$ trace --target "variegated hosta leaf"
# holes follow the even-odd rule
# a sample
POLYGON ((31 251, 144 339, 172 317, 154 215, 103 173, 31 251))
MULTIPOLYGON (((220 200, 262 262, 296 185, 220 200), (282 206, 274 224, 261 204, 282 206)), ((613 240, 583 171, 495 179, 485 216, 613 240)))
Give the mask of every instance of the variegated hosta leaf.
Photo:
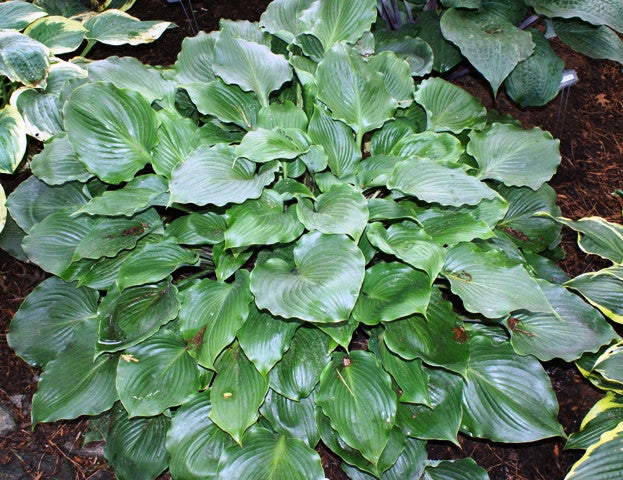
POLYGON ((619 341, 610 347, 598 357, 593 367, 592 371, 600 375, 608 381, 619 385, 623 384, 623 341, 619 341))
POLYGON ((15 91, 11 97, 11 103, 20 113, 24 121, 26 133, 40 141, 45 141, 63 132, 62 107, 58 95, 44 93, 38 90, 23 87, 15 91))
POLYGON ((623 225, 611 222, 599 217, 588 217, 575 221, 561 217, 554 218, 554 220, 578 232, 578 245, 586 253, 598 255, 611 261, 616 264, 623 264, 623 225))
POLYGON ((4 30, 0 32, 0 50, 2 54, 0 57, 0 73, 8 77, 11 81, 16 82, 32 87, 45 87, 45 79, 48 73, 49 65, 49 57, 50 51, 45 45, 25 35, 12 30, 4 30))
POLYGON ((175 26, 172 23, 159 21, 142 21, 130 15, 119 10, 111 9, 89 18, 82 24, 87 31, 86 38, 90 41, 95 41, 110 45, 122 45, 124 44, 135 45, 150 43, 156 40, 163 34, 166 29, 175 26))
POLYGON ((12 29, 20 31, 39 18, 44 17, 48 14, 37 6, 27 2, 15 0, 11 0, 0 3, 0 29, 12 29))
POLYGON ((331 420, 331 425, 346 443, 360 451, 362 455, 374 465, 377 465, 388 441, 390 432, 395 422, 397 399, 391 388, 391 380, 388 374, 383 371, 373 354, 359 350, 351 352, 350 356, 336 353, 330 364, 324 369, 316 396, 316 403, 331 420))
POLYGON ((579 292, 590 303, 599 309, 605 316, 618 323, 623 323, 623 267, 618 266, 606 269, 581 275, 567 282, 565 286, 579 292))
POLYGON ((268 389, 268 380, 259 373, 240 349, 238 345, 234 345, 223 352, 216 361, 215 366, 217 373, 211 388, 210 397, 212 408, 210 419, 233 438, 238 444, 242 445, 244 432, 257 421, 259 414, 259 407, 263 402, 268 389))
POLYGON ((478 130, 484 128, 486 121, 486 111, 479 100, 469 94, 464 90, 439 78, 430 78, 422 82, 418 87, 415 97, 416 102, 423 106, 427 113, 427 128, 436 132, 449 131, 457 134, 466 129, 473 129, 478 130))
POLYGON ((231 284, 204 279, 183 292, 181 296, 181 306, 179 316, 179 328, 184 338, 188 343, 188 349, 201 365, 207 368, 214 368, 214 362, 224 348, 231 343, 249 315, 249 305, 252 299, 249 289, 249 277, 248 272, 241 270, 236 276, 235 281, 231 284))
POLYGON ((443 15, 441 22, 441 28, 445 37, 454 43, 460 48, 462 53, 489 82, 495 95, 504 80, 520 61, 524 60, 530 56, 534 48, 530 33, 520 30, 507 20, 493 15, 470 10, 452 8, 443 15))
POLYGON ((616 0, 527 0, 526 4, 533 7, 537 13, 551 17, 558 17, 569 18, 578 17, 585 21, 597 25, 605 24, 611 27, 620 33, 623 33, 623 6, 616 0))
POLYGON ((467 146, 467 152, 477 160, 479 166, 478 177, 482 179, 494 179, 502 182, 508 186, 528 186, 535 190, 552 177, 561 161, 559 149, 560 141, 552 138, 551 134, 538 128, 523 130, 516 125, 494 123, 490 128, 482 132, 473 132, 469 133, 470 141, 467 146))
POLYGON ((623 462, 620 453, 623 446, 623 421, 613 429, 602 434, 598 441, 590 446, 584 455, 572 468, 564 480, 598 480, 606 478, 614 473, 616 476, 623 468, 623 462))
POLYGON ((616 33, 606 26, 598 26, 589 24, 574 18, 569 19, 554 19, 554 28, 560 40, 575 50, 590 57, 600 59, 608 59, 623 63, 623 42, 616 33))
POLYGON ((60 16, 46 16, 37 20, 29 25, 23 33, 47 46, 53 54, 57 55, 72 52, 80 46, 84 39, 86 30, 80 22, 60 16))
POLYGON ((0 111, 0 173, 12 173, 18 166, 25 154, 27 142, 26 129, 23 119, 16 108, 10 105, 6 105, 0 111))
POLYGON ((157 118, 148 101, 138 93, 128 90, 121 90, 109 84, 90 83, 75 90, 71 95, 64 108, 65 126, 70 143, 80 160, 88 170, 107 183, 116 184, 133 179, 135 174, 151 160, 151 151, 157 142, 157 118))
POLYGON ((295 480, 324 480, 324 475, 319 455, 302 441, 285 435, 276 434, 262 428, 256 428, 249 431, 242 439, 242 448, 236 445, 227 448, 220 459, 217 480, 224 480, 239 478, 244 478, 250 480, 278 480, 282 479, 295 480))
POLYGON ((50 15, 55 15, 67 17, 77 16, 89 12, 88 6, 80 2, 76 2, 73 0, 33 0, 33 3, 37 6, 42 9, 50 15))
POLYGON ((623 421, 623 399, 618 395, 613 392, 609 391, 604 398, 600 399, 591 409, 584 418, 579 431, 575 432, 570 435, 564 449, 587 449, 599 442, 599 439, 603 433, 613 430, 623 421))
POLYGON ((74 285, 53 277, 46 280, 34 289, 22 304, 12 319, 7 337, 8 343, 15 352, 28 363, 35 366, 44 366, 66 347, 71 340, 75 332, 86 320, 95 316, 99 295, 97 291, 87 288, 78 288, 74 285))
POLYGON ((328 235, 315 232, 302 236, 293 251, 279 256, 267 251, 261 252, 251 276, 251 290, 255 296, 258 307, 267 309, 275 315, 322 323, 334 323, 344 321, 348 318, 358 296, 364 276, 365 259, 355 243, 344 235, 328 235))

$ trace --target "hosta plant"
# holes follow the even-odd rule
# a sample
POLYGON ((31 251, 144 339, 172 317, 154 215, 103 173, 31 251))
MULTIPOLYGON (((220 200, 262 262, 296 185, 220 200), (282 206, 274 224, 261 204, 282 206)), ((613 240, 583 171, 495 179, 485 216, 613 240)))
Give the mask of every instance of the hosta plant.
POLYGON ((343 461, 342 468, 351 479, 487 479, 487 473, 470 459, 439 461, 426 459, 427 440, 457 441, 457 433, 499 442, 528 442, 565 434, 557 420, 558 404, 540 360, 556 358, 572 361, 611 342, 617 336, 599 312, 564 285, 552 260, 560 255, 555 193, 547 184, 560 161, 558 141, 540 129, 523 130, 514 120, 487 111, 468 93, 438 78, 414 82, 412 65, 389 50, 380 49, 370 29, 376 18, 375 1, 274 1, 259 23, 222 21, 220 31, 186 39, 175 65, 165 70, 148 67, 131 58, 113 58, 84 65, 86 82, 64 82, 60 131, 32 161, 33 175, 7 199, 12 225, 2 233, 2 245, 52 274, 28 296, 11 322, 8 342, 26 362, 43 369, 33 402, 32 425, 91 414, 106 433, 106 456, 120 479, 152 479, 167 468, 175 479, 323 479, 324 475, 316 448, 320 441, 343 461))
POLYGON ((489 82, 495 95, 503 84, 510 98, 524 106, 538 106, 546 104, 556 96, 563 74, 564 62, 552 49, 543 31, 533 27, 543 19, 547 24, 547 37, 557 35, 561 41, 580 53, 599 59, 608 59, 623 63, 623 43, 618 34, 623 33, 623 3, 619 1, 583 0, 442 0, 414 1, 378 0, 378 9, 385 21, 377 27, 383 35, 386 48, 394 49, 397 53, 415 55, 423 60, 430 59, 427 68, 443 73, 452 69, 464 58, 489 82))

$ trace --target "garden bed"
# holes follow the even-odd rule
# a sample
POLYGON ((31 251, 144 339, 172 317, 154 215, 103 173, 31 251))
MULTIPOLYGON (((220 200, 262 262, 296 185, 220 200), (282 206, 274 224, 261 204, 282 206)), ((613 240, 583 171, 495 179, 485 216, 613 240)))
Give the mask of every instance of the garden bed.
MULTIPOLYGON (((597 215, 616 222, 621 222, 621 202, 610 193, 622 186, 623 148, 619 135, 623 97, 623 80, 620 64, 587 59, 554 41, 554 48, 565 61, 566 68, 574 68, 578 73, 581 82, 571 89, 565 115, 559 99, 544 107, 520 110, 502 92, 494 102, 486 84, 476 75, 462 77, 455 82, 478 97, 487 108, 495 108, 520 120, 525 127, 539 126, 561 138, 562 163, 551 184, 556 189, 563 216, 573 218, 597 215)), ((2 252, 0 256, 0 390, 0 403, 11 410, 18 428, 9 435, 0 438, 0 480, 31 478, 80 479, 113 478, 97 450, 80 450, 87 423, 83 420, 39 425, 31 432, 28 406, 35 390, 38 372, 16 357, 6 343, 6 333, 10 319, 28 293, 46 276, 36 267, 20 264, 2 252)), ((431 458, 454 458, 470 456, 488 471, 492 480, 560 480, 580 456, 579 452, 564 452, 561 439, 520 446, 497 445, 460 436, 462 449, 433 442, 429 444, 431 458)), ((182 41, 191 32, 181 8, 164 0, 138 2, 131 12, 142 19, 164 19, 173 21, 180 27, 166 32, 157 43, 138 47, 109 47, 100 44, 91 51, 90 57, 95 59, 115 55, 132 55, 147 63, 165 65, 174 62, 182 41)), ((601 395, 582 379, 573 366, 562 362, 548 362, 546 368, 560 404, 560 421, 567 433, 577 430, 584 415, 601 395)), ((219 17, 257 20, 268 1, 195 1, 197 20, 201 29, 209 31, 217 28, 219 17)), ((585 255, 575 247, 575 234, 566 232, 562 243, 568 256, 560 265, 572 276, 603 267, 597 257, 585 255)), ((336 459, 321 447, 321 455, 327 478, 333 480, 345 478, 336 459)), ((23 175, 0 177, 7 194, 23 179, 23 175)))

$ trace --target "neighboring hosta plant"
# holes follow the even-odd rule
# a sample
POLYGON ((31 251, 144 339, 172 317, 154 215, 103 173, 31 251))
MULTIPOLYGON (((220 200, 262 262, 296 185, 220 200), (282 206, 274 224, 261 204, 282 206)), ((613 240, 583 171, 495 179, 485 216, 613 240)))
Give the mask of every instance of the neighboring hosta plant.
POLYGON ((0 2, 0 74, 21 87, 14 92, 8 105, 4 102, 0 111, 0 173, 12 173, 25 156, 27 134, 43 142, 62 131, 61 105, 67 92, 62 92, 67 79, 79 81, 81 69, 75 64, 59 60, 56 56, 76 51, 81 45, 86 44, 80 55, 84 57, 97 42, 113 45, 137 45, 154 41, 168 28, 172 26, 171 22, 142 21, 124 12, 134 4, 135 0, 113 0, 85 2, 77 0, 35 0, 31 2, 16 0, 0 2))
POLYGON ((570 362, 609 343, 617 336, 599 312, 564 286, 551 258, 559 256, 560 226, 550 218, 532 216, 536 211, 559 217, 554 191, 546 184, 560 163, 559 142, 540 129, 523 130, 511 119, 486 112, 478 100, 440 78, 413 84, 414 65, 378 45, 369 28, 376 19, 375 1, 277 1, 269 6, 260 23, 223 21, 220 31, 186 39, 175 66, 165 70, 148 67, 131 58, 96 61, 87 65, 88 83, 65 81, 61 128, 32 161, 33 175, 8 198, 12 227, 4 230, 2 245, 54 274, 33 291, 12 320, 7 341, 24 360, 43 369, 32 409, 32 425, 91 414, 108 427, 105 454, 120 479, 152 479, 167 468, 175 479, 323 479, 324 474, 316 448, 320 440, 343 461, 344 472, 352 479, 487 479, 487 473, 470 459, 438 462, 426 459, 426 440, 457 442, 458 433, 500 442, 528 442, 565 434, 557 420, 557 400, 540 361, 561 358, 570 362))
POLYGON ((538 106, 546 104, 556 96, 562 78, 564 63, 551 48, 542 31, 529 27, 545 17, 549 30, 576 51, 597 59, 608 59, 623 63, 623 43, 617 33, 623 33, 623 2, 607 0, 444 0, 412 1, 378 0, 378 8, 389 30, 380 25, 387 47, 401 54, 429 51, 433 69, 441 74, 456 66, 464 57, 487 79, 495 95, 502 84, 511 98, 523 106, 538 106))

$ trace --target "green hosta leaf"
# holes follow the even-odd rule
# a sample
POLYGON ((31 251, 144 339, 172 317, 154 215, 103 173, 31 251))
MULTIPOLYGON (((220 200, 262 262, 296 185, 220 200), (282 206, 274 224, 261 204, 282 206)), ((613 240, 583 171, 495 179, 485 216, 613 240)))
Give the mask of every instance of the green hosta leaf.
POLYGON ((184 86, 200 112, 207 115, 212 115, 216 117, 221 121, 233 123, 245 129, 249 130, 255 127, 259 111, 261 106, 255 94, 251 92, 245 91, 236 85, 229 85, 218 79, 208 83, 193 83, 184 86))
POLYGON ((12 173, 19 164, 24 156, 26 150, 27 140, 24 121, 16 108, 10 105, 6 105, 0 111, 0 173, 12 173))
POLYGON ((142 21, 128 14, 118 10, 109 10, 88 18, 82 25, 87 29, 86 38, 91 41, 95 41, 110 45, 136 45, 153 42, 161 36, 167 28, 171 28, 175 25, 169 22, 153 21, 142 21))
POLYGON ((55 59, 55 63, 51 65, 48 72, 47 85, 44 91, 46 94, 58 95, 61 105, 66 101, 68 96, 78 87, 88 82, 88 76, 86 70, 77 63, 64 62, 59 59, 55 59))
POLYGON ((37 19, 46 16, 47 13, 35 5, 27 2, 19 1, 6 1, 0 5, 0 29, 12 29, 20 31, 37 19))
POLYGON ((299 219, 309 231, 317 231, 327 234, 349 234, 354 240, 358 240, 366 226, 368 219, 367 201, 360 191, 347 183, 334 185, 325 193, 317 197, 314 205, 309 199, 299 199, 296 210, 299 219))
POLYGON ((369 226, 366 234, 369 241, 383 252, 393 255, 414 267, 427 273, 430 279, 430 285, 436 279, 443 266, 445 255, 445 250, 433 242, 431 237, 418 225, 413 222, 406 221, 401 223, 392 225, 386 230, 381 223, 374 223, 369 226))
POLYGON ((221 34, 215 44, 213 69, 216 74, 229 84, 236 84, 245 91, 254 91, 257 95, 262 106, 266 107, 269 103, 268 99, 271 92, 278 89, 286 82, 292 79, 292 71, 287 60, 282 55, 274 54, 268 46, 224 34, 221 34))
POLYGON ((161 283, 130 288, 120 292, 111 289, 103 299, 98 309, 99 325, 96 349, 97 353, 118 351, 133 346, 150 337, 163 325, 177 317, 179 306, 176 287, 167 282, 159 282, 161 283))
POLYGON ((81 2, 76 2, 73 0, 33 0, 33 3, 37 6, 42 9, 50 15, 58 15, 66 17, 76 16, 87 13, 89 10, 87 6, 81 2))
POLYGON ((200 388, 199 373, 195 362, 187 353, 186 344, 178 334, 168 331, 161 331, 135 346, 126 349, 118 363, 117 372, 116 387, 121 401, 131 417, 140 416, 153 416, 158 415, 170 407, 178 405, 200 388))
POLYGON ((577 19, 554 19, 554 28, 560 40, 578 52, 593 58, 602 59, 608 59, 623 63, 623 42, 615 32, 604 26, 597 26, 586 23, 577 19))
POLYGON ((400 58, 406 61, 410 67, 409 72, 411 76, 420 77, 427 75, 431 72, 433 65, 433 51, 428 43, 421 38, 414 38, 408 35, 404 35, 399 32, 384 37, 377 35, 376 53, 387 51, 392 51, 400 58))
POLYGON ((341 346, 345 349, 348 349, 355 331, 360 324, 351 316, 347 321, 340 322, 336 324, 318 324, 317 327, 329 336, 336 344, 341 346))
POLYGON ((459 140, 453 135, 446 133, 438 133, 430 131, 409 135, 402 138, 388 154, 406 157, 417 156, 429 159, 439 159, 438 163, 452 166, 453 163, 457 163, 465 151, 459 140))
POLYGON ((475 437, 487 438, 495 442, 530 442, 549 437, 565 435, 557 419, 558 405, 548 377, 540 363, 531 356, 521 357, 517 356, 509 344, 494 344, 488 338, 476 335, 470 339, 471 355, 463 392, 463 411, 462 430, 475 437))
POLYGON ((452 305, 448 302, 442 299, 440 290, 435 288, 425 316, 416 315, 385 324, 385 330, 384 339, 389 349, 408 360, 419 358, 429 364, 445 368, 463 375, 470 355, 469 346, 466 342, 467 338, 461 318, 453 312, 452 305))
POLYGON ((316 394, 316 402, 330 419, 332 427, 337 431, 347 444, 360 451, 362 455, 374 465, 377 465, 389 438, 389 434, 394 425, 396 412, 396 397, 391 388, 391 380, 388 374, 383 371, 374 356, 370 353, 359 350, 351 352, 349 357, 342 354, 336 354, 331 362, 323 371, 319 388, 316 394))
POLYGON ((151 150, 157 142, 157 118, 148 101, 138 93, 128 90, 120 90, 109 84, 90 83, 74 90, 64 107, 65 125, 68 138, 79 159, 88 170, 107 183, 116 184, 133 179, 135 174, 151 160, 151 150))
POLYGON ((383 74, 386 90, 398 103, 401 108, 409 106, 413 100, 414 84, 409 71, 410 66, 406 61, 401 59, 393 51, 385 51, 377 54, 370 58, 368 64, 374 69, 383 74))
POLYGON ((219 463, 218 480, 226 480, 234 478, 244 478, 250 480, 310 480, 324 480, 324 475, 319 455, 302 441, 288 436, 275 434, 262 428, 258 428, 250 431, 244 437, 242 447, 234 446, 227 448, 223 454, 219 463))
POLYGON ((359 181, 363 188, 378 187, 385 187, 397 163, 398 163, 404 159, 399 156, 379 155, 372 155, 361 162, 358 174, 359 181))
POLYGON ((159 281, 165 278, 182 265, 193 265, 198 259, 198 255, 183 248, 174 243, 164 242, 161 243, 145 245, 143 248, 133 253, 124 263, 121 267, 116 283, 120 290, 130 287, 159 281))
POLYGON ((82 217, 73 217, 70 212, 72 208, 59 211, 48 216, 42 221, 32 227, 29 233, 22 242, 22 246, 29 259, 45 270, 66 279, 71 277, 73 270, 71 265, 75 249, 80 242, 90 231, 95 221, 91 219, 82 217))
POLYGON ((602 434, 616 428, 619 423, 623 420, 623 402, 621 397, 612 392, 606 392, 606 396, 598 401, 587 414, 583 420, 579 431, 571 434, 565 446, 565 449, 587 449, 598 442, 602 434))
POLYGON ((263 44, 270 47, 272 42, 270 35, 266 32, 262 30, 257 22, 250 22, 246 20, 233 20, 221 19, 219 22, 220 31, 219 35, 226 35, 237 38, 241 38, 253 42, 260 44, 263 44))
POLYGON ((365 33, 369 30, 371 25, 376 19, 376 2, 373 0, 364 0, 357 2, 343 2, 339 0, 325 0, 319 3, 318 8, 311 33, 320 40, 326 52, 338 42, 343 42, 354 43, 365 33))
POLYGON ((360 137, 365 133, 380 127, 390 118, 397 105, 395 100, 385 91, 383 76, 377 72, 361 58, 355 50, 344 45, 337 45, 330 50, 323 61, 319 64, 316 76, 318 85, 318 98, 328 106, 334 118, 345 121, 360 137))
POLYGON ((100 296, 97 291, 86 288, 78 288, 57 278, 53 277, 46 280, 36 287, 21 305, 11 322, 7 339, 9 344, 21 358, 30 364, 36 366, 43 366, 55 357, 59 352, 63 351, 73 336, 75 331, 87 319, 96 315, 97 305, 100 296))
POLYGON ((466 129, 480 130, 486 125, 486 111, 479 100, 469 94, 464 90, 439 78, 429 78, 420 84, 415 95, 416 102, 423 106, 427 114, 427 128, 437 132, 450 131, 457 134, 466 129))
POLYGON ((623 323, 623 278, 620 266, 618 270, 614 268, 602 270, 598 272, 593 272, 581 275, 571 280, 564 285, 577 291, 590 303, 596 307, 605 315, 609 318, 618 323, 623 323))
POLYGON ((315 232, 304 235, 297 243, 292 253, 285 258, 273 256, 267 251, 261 253, 251 275, 251 290, 256 298, 256 303, 260 309, 266 308, 274 314, 288 318, 294 317, 313 322, 328 323, 336 323, 347 319, 354 305, 363 281, 365 261, 363 255, 352 240, 343 235, 326 235, 315 232))
POLYGON ((42 152, 34 156, 30 163, 31 169, 34 175, 49 185, 60 185, 66 182, 76 181, 85 182, 90 179, 92 175, 78 159, 65 134, 64 133, 56 136, 46 143, 42 152))
POLYGON ((551 1, 539 0, 527 0, 526 4, 533 7, 537 13, 550 17, 561 17, 566 18, 579 17, 583 20, 593 24, 599 25, 604 24, 609 26, 623 34, 623 6, 616 0, 555 0, 551 1))
POLYGON ((27 263, 28 259, 22 248, 21 244, 26 234, 15 222, 9 214, 5 221, 4 227, 0 232, 0 249, 5 251, 18 260, 27 263))
POLYGON ((215 273, 218 281, 224 282, 244 265, 249 259, 254 252, 252 250, 239 252, 235 251, 231 252, 225 250, 224 243, 215 244, 212 250, 212 259, 215 266, 215 273))
POLYGON ((328 164, 332 173, 339 177, 345 176, 356 172, 358 164, 362 157, 360 149, 357 145, 350 129, 341 121, 335 120, 320 107, 315 107, 314 112, 309 124, 308 134, 315 145, 321 145, 328 157, 328 164))
POLYGON ((201 31, 196 36, 184 38, 181 49, 174 67, 175 73, 175 78, 180 84, 203 83, 207 83, 212 81, 216 78, 213 71, 214 53, 215 44, 219 34, 216 32, 208 33, 201 31))
POLYGON ((224 241, 224 233, 227 228, 227 224, 226 219, 222 216, 212 212, 205 213, 194 213, 177 218, 167 226, 165 233, 167 238, 170 238, 180 244, 195 245, 208 244, 213 245, 224 241))
POLYGON ((231 343, 249 315, 249 305, 252 299, 249 289, 249 273, 243 270, 237 274, 234 283, 230 284, 204 279, 182 293, 181 306, 178 323, 183 337, 188 343, 188 349, 201 365, 207 368, 214 368, 214 362, 223 349, 231 343))
POLYGON ((530 106, 543 106, 557 96, 562 78, 564 65, 563 60, 557 56, 550 46, 548 41, 541 32, 535 29, 529 29, 535 46, 533 54, 525 60, 520 62, 505 81, 506 90, 509 96, 523 107, 530 106))
POLYGON ((168 459, 168 454, 165 447, 165 436, 170 424, 169 418, 163 415, 152 417, 130 419, 123 406, 115 409, 112 427, 108 435, 104 452, 107 460, 113 467, 118 480, 153 480, 167 467, 168 459))
POLYGON ((281 434, 304 441, 309 447, 314 448, 320 440, 320 436, 315 419, 315 409, 316 407, 313 394, 298 401, 291 400, 271 390, 270 389, 260 410, 263 417, 267 419, 275 430, 281 434))
POLYGON ((452 8, 443 15, 441 22, 441 28, 444 36, 458 46, 463 54, 490 83, 495 95, 504 80, 520 61, 524 60, 530 56, 534 48, 530 33, 520 30, 508 21, 491 14, 483 14, 478 12, 452 8))
POLYGON ((405 200, 397 202, 388 198, 370 198, 368 201, 368 207, 370 214, 370 220, 389 220, 408 219, 415 220, 419 207, 411 201, 405 200))
POLYGON ((486 470, 478 466, 472 458, 465 458, 460 460, 433 462, 435 464, 427 466, 420 480, 490 480, 486 470))
POLYGON ((33 226, 41 222, 50 215, 65 209, 73 210, 83 205, 88 201, 88 197, 83 193, 81 185, 76 183, 68 183, 58 186, 50 186, 32 176, 21 183, 10 196, 7 203, 11 216, 24 231, 30 232, 33 226))
POLYGON ((285 353, 282 358, 270 372, 270 385, 273 390, 292 400, 297 401, 310 395, 320 378, 321 373, 330 360, 329 354, 333 348, 330 338, 321 331, 315 328, 301 327, 296 332, 290 343, 290 347, 285 353))
POLYGON ((432 439, 448 441, 457 444, 457 435, 461 422, 462 411, 461 398, 463 383, 459 376, 441 369, 430 369, 426 368, 425 371, 430 378, 428 389, 430 396, 430 406, 401 403, 398 406, 396 423, 407 436, 423 439, 432 439))
POLYGON ((598 441, 589 447, 584 455, 572 468, 564 480, 598 480, 612 477, 620 472, 623 467, 623 463, 620 453, 623 446, 623 421, 613 429, 603 434, 598 441))
POLYGON ((245 323, 238 331, 236 335, 240 344, 246 355, 254 364, 257 370, 264 375, 268 373, 290 347, 292 337, 299 326, 298 322, 276 318, 264 312, 259 312, 252 303, 249 311, 249 315, 245 323))
POLYGON ((270 130, 277 128, 294 128, 302 130, 307 130, 308 123, 308 119, 305 111, 297 106, 289 100, 285 100, 283 103, 273 102, 268 107, 260 109, 258 113, 258 127, 270 130))
POLYGON ((275 0, 268 5, 265 11, 261 16, 260 23, 261 27, 270 33, 281 39, 287 43, 291 43, 296 36, 307 31, 310 26, 310 21, 305 15, 305 11, 314 3, 313 0, 275 0))
POLYGON ((588 217, 575 221, 561 217, 556 217, 556 221, 578 232, 578 246, 585 252, 591 254, 595 254, 610 260, 616 264, 623 264, 623 225, 609 222, 602 218, 598 217, 588 217))
MULTIPOLYGON (((118 358, 114 356, 105 356, 94 360, 94 351, 97 322, 93 317, 80 323, 76 328, 66 348, 46 365, 39 381, 37 391, 34 395, 32 413, 33 425, 43 422, 51 422, 63 419, 73 419, 83 415, 96 415, 111 408, 118 397, 114 385, 118 358)), ((46 337, 37 336, 39 340, 46 337)))
POLYGON ((215 366, 217 373, 211 389, 210 398, 212 405, 211 420, 230 435, 238 444, 242 444, 243 433, 257 421, 259 414, 258 410, 268 390, 268 381, 261 375, 238 347, 234 346, 225 350, 216 361, 215 366))
POLYGON ((563 287, 539 280, 540 287, 557 314, 549 313, 534 314, 519 312, 505 321, 511 333, 511 343, 516 352, 522 355, 532 354, 544 362, 555 358, 561 358, 568 362, 575 360, 585 351, 593 352, 616 337, 616 333, 596 310, 563 287))
POLYGON ((57 55, 72 52, 80 46, 84 38, 86 30, 80 22, 60 16, 48 16, 39 19, 29 25, 23 33, 47 46, 53 54, 57 55))
MULTIPOLYGON (((401 142, 410 137, 415 133, 412 125, 403 119, 394 119, 389 121, 380 129, 373 133, 370 145, 370 150, 371 156, 384 155, 388 156, 393 155, 397 155, 398 151, 397 147, 401 142)), ((411 104, 418 106, 418 104, 411 104)))
POLYGON ((366 274, 360 295, 353 311, 353 317, 358 321, 368 325, 375 325, 381 322, 387 322, 416 313, 425 314, 431 294, 431 281, 428 275, 420 271, 415 270, 409 266, 398 262, 387 263, 379 262, 366 270, 366 274))
POLYGON ((419 21, 420 29, 418 33, 418 37, 425 41, 429 45, 433 52, 433 69, 440 73, 444 73, 451 69, 461 61, 462 57, 459 49, 450 42, 444 38, 441 30, 440 19, 437 13, 432 11, 422 11, 419 15, 419 21))
POLYGON ((178 409, 172 419, 166 438, 166 447, 170 455, 169 468, 171 475, 176 478, 188 480, 212 480, 216 479, 218 463, 221 455, 226 448, 234 444, 229 435, 216 426, 209 418, 212 409, 209 392, 205 391, 194 395, 178 409))
POLYGON ((487 251, 474 244, 463 243, 451 248, 447 252, 444 276, 450 281, 452 291, 461 298, 466 309, 471 312, 480 313, 489 318, 497 318, 507 315, 510 311, 522 309, 534 312, 552 313, 552 308, 535 279, 528 274, 524 267, 513 262, 500 251, 487 251))
POLYGON ((172 171, 170 187, 172 201, 182 203, 194 203, 198 205, 212 204, 222 206, 231 203, 242 203, 248 199, 259 198, 265 186, 273 181, 278 165, 270 163, 266 165, 256 174, 256 163, 243 159, 236 159, 234 148, 220 145, 213 147, 201 147, 188 156, 186 160, 172 171))
POLYGON ((395 189, 429 203, 438 203, 442 205, 460 206, 465 204, 474 205, 485 199, 493 199, 497 193, 476 178, 467 174, 461 169, 444 167, 433 160, 425 158, 413 157, 408 160, 398 163, 395 167, 393 173, 387 183, 388 188, 395 189))
POLYGON ((270 130, 260 128, 257 130, 248 132, 242 140, 240 144, 236 149, 236 158, 244 157, 257 163, 265 163, 277 159, 293 159, 304 153, 308 152, 312 142, 304 131, 293 128, 277 128, 270 130))
POLYGON ((49 67, 49 49, 41 43, 25 35, 12 30, 4 30, 0 32, 0 50, 3 54, 0 58, 0 73, 8 77, 11 81, 16 82, 32 87, 44 87, 49 67))
POLYGON ((482 0, 441 0, 441 3, 448 8, 453 7, 471 9, 480 9, 482 5, 482 0))
POLYGON ((59 134, 63 131, 62 118, 62 109, 58 95, 43 93, 34 89, 23 87, 14 92, 11 98, 11 104, 17 108, 24 121, 26 132, 29 135, 41 141, 45 141, 54 136, 59 134))
POLYGON ((479 167, 478 177, 482 179, 494 179, 502 182, 509 186, 528 186, 536 190, 553 176, 561 160, 559 149, 559 140, 554 140, 550 134, 538 128, 523 130, 518 126, 507 124, 494 124, 484 132, 473 132, 469 133, 470 141, 467 147, 467 152, 477 160, 479 167))

